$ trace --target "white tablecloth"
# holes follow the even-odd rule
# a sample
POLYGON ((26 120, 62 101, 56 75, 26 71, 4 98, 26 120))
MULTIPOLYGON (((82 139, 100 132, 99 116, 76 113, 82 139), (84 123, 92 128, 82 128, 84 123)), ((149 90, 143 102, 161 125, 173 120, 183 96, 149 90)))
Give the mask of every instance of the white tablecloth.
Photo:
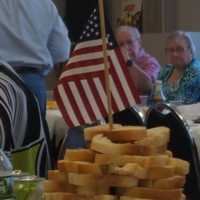
POLYGON ((181 105, 177 106, 178 111, 183 115, 186 120, 194 120, 198 118, 199 116, 200 118, 200 103, 196 103, 196 104, 185 105, 181 105))
POLYGON ((196 146, 199 158, 200 160, 200 124, 192 123, 190 121, 190 126, 192 135, 194 139, 196 146))
MULTIPOLYGON (((62 140, 66 135, 67 134, 69 129, 66 124, 59 110, 57 109, 48 109, 46 118, 48 123, 50 134, 50 139, 55 138, 55 144, 57 148, 60 144, 61 145, 62 140)), ((179 107, 181 112, 181 113, 188 122, 191 129, 191 132, 197 147, 198 153, 200 159, 200 124, 196 124, 191 121, 200 115, 200 109, 198 109, 200 106, 200 104, 195 104, 193 105, 188 105, 179 107)))
POLYGON ((55 138, 55 143, 56 147, 60 144, 62 140, 67 133, 69 129, 66 124, 59 110, 57 109, 48 109, 47 112, 46 118, 48 125, 51 139, 55 138))
POLYGON ((197 104, 183 105, 177 106, 177 108, 178 110, 187 122, 191 130, 192 135, 194 139, 194 141, 196 145, 199 157, 200 160, 200 124, 198 123, 196 123, 192 122, 200 117, 200 103, 195 103, 197 104))

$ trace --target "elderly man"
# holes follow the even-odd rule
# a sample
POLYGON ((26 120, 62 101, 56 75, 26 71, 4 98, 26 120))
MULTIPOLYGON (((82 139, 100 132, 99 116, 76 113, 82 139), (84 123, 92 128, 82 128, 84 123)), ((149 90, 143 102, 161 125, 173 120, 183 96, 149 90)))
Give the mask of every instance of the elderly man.
POLYGON ((142 46, 141 41, 141 36, 137 28, 129 26, 121 26, 117 28, 116 33, 116 39, 118 44, 121 49, 130 72, 131 76, 132 77, 136 87, 138 90, 140 94, 150 94, 152 89, 152 83, 156 80, 160 67, 160 66, 157 60, 153 57, 147 53, 145 51, 142 46))

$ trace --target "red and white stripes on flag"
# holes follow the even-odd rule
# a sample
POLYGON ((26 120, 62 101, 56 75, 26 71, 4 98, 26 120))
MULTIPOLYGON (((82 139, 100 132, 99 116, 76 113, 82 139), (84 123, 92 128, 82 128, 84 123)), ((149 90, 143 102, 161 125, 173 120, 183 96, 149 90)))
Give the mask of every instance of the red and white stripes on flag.
MULTIPOLYGON (((69 127, 72 127, 84 124, 89 124, 97 120, 107 117, 108 113, 107 99, 104 72, 105 67, 103 58, 102 43, 101 38, 96 40, 92 40, 79 43, 74 50, 69 61, 65 67, 65 71, 62 73, 56 88, 55 87, 54 93, 56 100, 65 120, 69 127)), ((128 72, 127 66, 126 66, 121 53, 119 49, 108 50, 109 62, 109 74, 111 93, 112 107, 113 113, 122 110, 139 102, 139 98, 137 92, 128 72)))

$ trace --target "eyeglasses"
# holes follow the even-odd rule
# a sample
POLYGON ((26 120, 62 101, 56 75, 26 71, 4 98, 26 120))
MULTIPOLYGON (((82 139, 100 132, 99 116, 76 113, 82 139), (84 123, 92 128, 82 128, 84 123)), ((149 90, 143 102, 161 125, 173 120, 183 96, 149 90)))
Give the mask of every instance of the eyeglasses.
POLYGON ((178 47, 174 48, 166 48, 165 51, 166 53, 171 54, 175 52, 180 54, 186 51, 187 50, 189 49, 187 48, 181 47, 178 47))

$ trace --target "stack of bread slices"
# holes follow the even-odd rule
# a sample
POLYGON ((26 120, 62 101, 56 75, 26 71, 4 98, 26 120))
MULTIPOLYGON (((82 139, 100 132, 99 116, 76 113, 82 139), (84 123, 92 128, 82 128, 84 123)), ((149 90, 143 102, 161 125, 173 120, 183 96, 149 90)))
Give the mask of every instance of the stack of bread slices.
POLYGON ((189 163, 178 158, 174 158, 172 152, 168 151, 167 147, 170 137, 170 130, 166 127, 157 127, 149 129, 141 126, 122 126, 118 124, 113 124, 112 130, 108 125, 103 125, 87 128, 84 131, 85 140, 88 141, 88 149, 66 149, 64 160, 58 160, 58 170, 50 170, 48 173, 48 179, 44 183, 44 194, 45 200, 184 200, 183 187, 185 183, 185 177, 189 171, 189 163))

